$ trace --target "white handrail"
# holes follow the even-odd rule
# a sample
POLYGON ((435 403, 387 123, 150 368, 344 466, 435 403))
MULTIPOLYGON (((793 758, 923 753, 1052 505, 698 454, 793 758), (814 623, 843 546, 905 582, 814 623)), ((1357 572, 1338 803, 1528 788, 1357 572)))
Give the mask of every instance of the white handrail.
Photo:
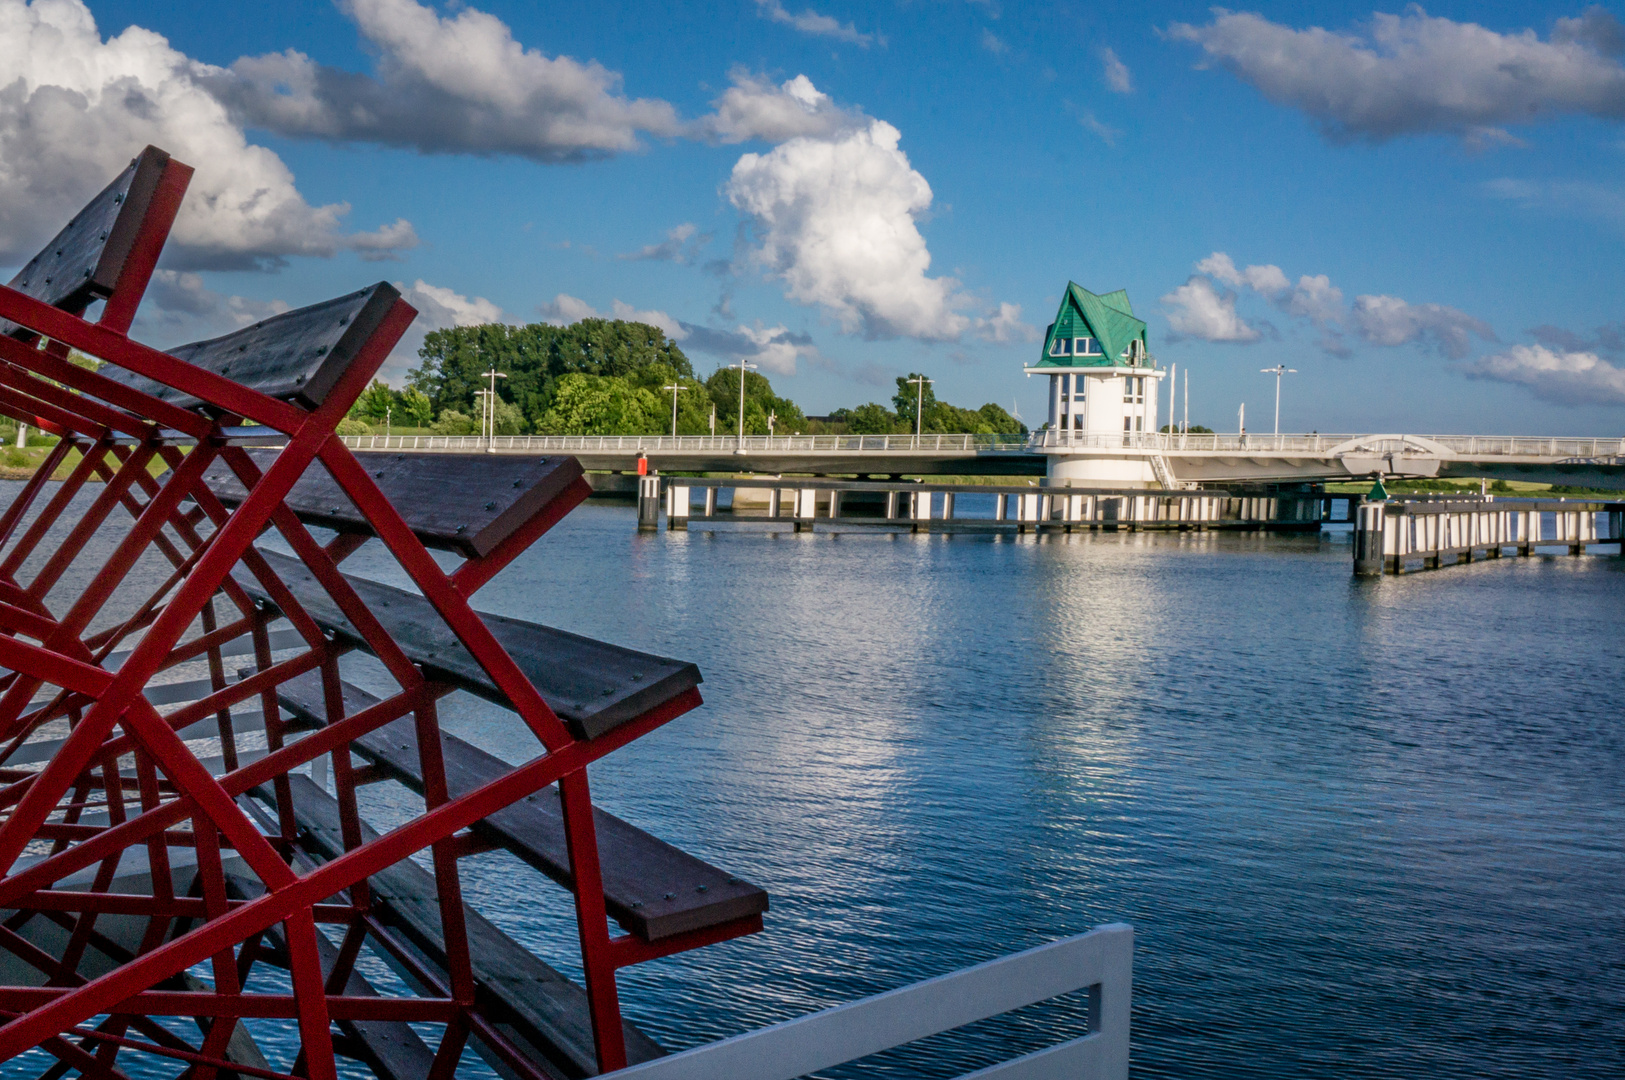
POLYGON ((1118 923, 952 973, 611 1073, 618 1080, 790 1080, 1080 989, 1090 988, 1088 1035, 968 1075, 961 1080, 1032 1078, 1126 1080, 1128 1073, 1133 934, 1131 926, 1118 923))
MULTIPOLYGON (((1474 459, 1514 456, 1544 459, 1625 458, 1625 438, 1586 438, 1417 435, 1188 434, 1149 432, 1083 434, 1068 430, 1040 430, 1027 435, 920 435, 680 436, 498 436, 490 443, 503 450, 571 453, 606 452, 661 454, 704 453, 915 453, 936 456, 944 452, 1034 454, 1056 449, 1151 450, 1162 452, 1221 452, 1332 457, 1339 446, 1364 441, 1398 457, 1435 457, 1439 448, 1456 456, 1474 459)), ((475 436, 345 436, 342 441, 353 449, 483 450, 488 440, 475 436)))

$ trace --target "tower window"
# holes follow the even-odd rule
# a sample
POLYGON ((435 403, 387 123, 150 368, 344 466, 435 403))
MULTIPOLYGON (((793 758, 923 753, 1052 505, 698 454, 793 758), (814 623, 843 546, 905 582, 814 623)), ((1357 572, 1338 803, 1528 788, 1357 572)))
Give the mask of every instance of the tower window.
POLYGON ((1085 356, 1102 355, 1097 342, 1092 336, 1082 336, 1073 339, 1075 355, 1085 356))
POLYGON ((1068 338, 1058 337, 1053 340, 1049 355, 1056 357, 1071 355, 1072 339, 1068 338))

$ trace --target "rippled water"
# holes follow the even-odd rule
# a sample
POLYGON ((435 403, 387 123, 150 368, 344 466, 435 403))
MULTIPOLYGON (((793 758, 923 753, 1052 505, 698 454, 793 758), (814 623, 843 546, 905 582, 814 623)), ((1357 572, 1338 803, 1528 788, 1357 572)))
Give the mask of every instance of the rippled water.
MULTIPOLYGON (((478 595, 476 605, 699 663, 706 705, 592 767, 596 800, 654 834, 764 886, 773 898, 765 933, 622 972, 625 1012, 670 1049, 684 1047, 958 968, 1116 919, 1136 927, 1133 1069, 1138 1076, 1518 1077, 1625 1076, 1625 727, 1621 721, 1625 560, 1610 557, 1510 559, 1401 578, 1354 581, 1347 537, 1128 534, 1016 537, 771 532, 759 525, 638 536, 630 508, 584 505, 478 595)), ((1081 1030, 1078 1003, 1065 1001, 980 1025, 833 1075, 952 1076, 1081 1030)), ((566 894, 505 855, 466 860, 470 900, 557 967, 578 974, 566 894)), ((444 713, 448 728, 514 761, 533 755, 534 743, 497 710, 455 698, 444 713)), ((366 814, 382 826, 402 811, 383 785, 367 789, 366 814)), ((355 556, 355 570, 401 581, 375 544, 355 556)))
MULTIPOLYGON (((765 934, 628 970, 621 981, 626 1012, 668 1047, 679 1048, 963 966, 1115 919, 1137 928, 1133 1070, 1143 1076, 1596 1076, 1625 1074, 1625 728, 1620 719, 1625 560, 1610 557, 1511 559, 1401 578, 1354 581, 1348 537, 1128 534, 1016 537, 768 532, 761 526, 638 536, 629 508, 585 505, 480 594, 480 606, 698 662, 707 704, 592 768, 597 800, 637 825, 768 888, 773 900, 765 934)), ((1065 1002, 886 1058, 885 1075, 951 1076, 1079 1029, 1077 1007, 1065 1002)), ((556 888, 540 905, 504 855, 471 862, 482 904, 558 966, 573 970, 567 910, 556 888)), ((517 760, 533 751, 477 705, 452 715, 451 725, 517 760)))

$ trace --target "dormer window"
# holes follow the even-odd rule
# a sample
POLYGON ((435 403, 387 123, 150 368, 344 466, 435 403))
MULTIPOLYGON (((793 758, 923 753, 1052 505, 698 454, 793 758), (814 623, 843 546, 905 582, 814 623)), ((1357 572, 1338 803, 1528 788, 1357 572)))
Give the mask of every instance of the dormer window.
POLYGON ((1072 338, 1057 337, 1053 340, 1049 355, 1053 357, 1059 357, 1071 355, 1072 338))
POLYGON ((1081 336, 1073 339, 1074 355, 1085 356, 1096 356, 1101 354, 1098 344, 1092 336, 1081 336))

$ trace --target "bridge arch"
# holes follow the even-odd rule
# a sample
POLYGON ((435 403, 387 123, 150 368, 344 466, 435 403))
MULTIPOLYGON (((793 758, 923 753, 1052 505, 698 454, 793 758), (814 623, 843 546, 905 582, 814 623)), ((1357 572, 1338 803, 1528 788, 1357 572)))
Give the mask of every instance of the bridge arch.
POLYGON ((1448 447, 1436 441, 1422 436, 1402 434, 1374 434, 1358 436, 1329 448, 1325 452, 1327 456, 1340 457, 1347 455, 1385 457, 1393 455, 1430 457, 1444 459, 1454 457, 1454 452, 1448 447))

